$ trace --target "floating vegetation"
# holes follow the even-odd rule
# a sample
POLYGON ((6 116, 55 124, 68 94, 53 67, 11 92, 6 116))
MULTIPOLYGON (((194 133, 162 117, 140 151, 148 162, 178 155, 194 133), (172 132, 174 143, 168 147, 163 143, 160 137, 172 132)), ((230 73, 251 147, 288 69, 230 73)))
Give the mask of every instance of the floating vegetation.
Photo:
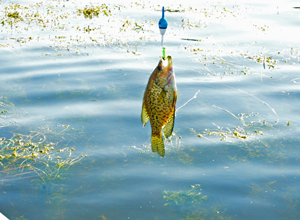
POLYGON ((79 9, 76 11, 80 14, 83 14, 85 18, 89 18, 92 19, 93 17, 94 16, 99 17, 99 14, 102 13, 103 13, 103 15, 107 16, 111 16, 111 10, 109 10, 107 5, 106 4, 102 4, 101 6, 90 7, 90 8, 79 9))
POLYGON ((176 10, 167 8, 165 11, 170 12, 184 12, 184 10, 174 9, 176 10))
MULTIPOLYGON (((126 46, 122 51, 126 53, 127 49, 132 46, 136 48, 140 44, 127 42, 134 34, 137 38, 136 40, 151 40, 150 35, 145 33, 155 29, 154 24, 156 20, 147 20, 144 24, 132 19, 121 19, 113 16, 113 11, 119 11, 126 6, 114 5, 109 5, 103 4, 81 8, 77 6, 75 11, 73 4, 71 7, 72 11, 62 9, 65 7, 70 6, 70 2, 56 2, 52 4, 47 4, 39 3, 26 5, 14 4, 4 8, 4 16, 0 21, 3 27, 2 32, 7 35, 12 31, 17 34, 23 34, 26 32, 33 32, 32 36, 26 38, 17 36, 12 38, 8 36, 1 38, 8 43, 1 43, 0 46, 4 48, 13 48, 22 47, 22 44, 31 42, 38 43, 36 42, 47 43, 45 44, 56 52, 52 53, 43 53, 43 55, 50 56, 63 57, 69 54, 84 55, 90 55, 85 49, 90 49, 89 45, 101 47, 117 45, 116 46, 120 47, 126 46), (73 30, 74 35, 67 34, 61 38, 60 33, 67 30, 73 30), (44 36, 45 31, 51 31, 52 33, 59 32, 56 36, 55 34, 44 36), (80 23, 69 22, 69 20, 82 19, 80 23), (96 26, 92 18, 100 18, 96 26), (92 34, 87 37, 86 34, 92 34), (36 35, 38 32, 41 36, 36 35), (83 18, 91 18, 87 20, 83 18), (17 42, 21 44, 13 44, 17 42)), ((133 54, 140 55, 139 53, 133 52, 133 54)))
POLYGON ((0 139, 0 164, 2 168, 0 174, 0 182, 9 181, 39 176, 43 179, 47 178, 54 179, 58 177, 59 173, 62 168, 66 169, 83 159, 87 155, 72 156, 76 146, 70 147, 68 143, 61 144, 66 141, 65 140, 67 136, 71 136, 75 134, 76 130, 71 128, 67 125, 60 125, 56 127, 61 129, 56 129, 50 130, 49 125, 36 131, 31 131, 28 135, 20 134, 15 134, 10 138, 8 139, 4 137, 0 139))
MULTIPOLYGON (((41 23, 45 22, 40 18, 40 14, 36 12, 37 13, 30 13, 32 8, 37 8, 41 7, 41 4, 38 3, 27 6, 22 6, 19 4, 12 4, 9 6, 5 7, 4 12, 4 17, 2 18, 0 23, 4 26, 7 25, 11 26, 12 29, 13 25, 18 23, 22 21, 25 24, 29 24, 34 21, 37 23, 41 23)), ((17 27, 16 25, 15 29, 17 27)))
POLYGON ((0 97, 0 128, 6 127, 14 124, 11 120, 13 117, 18 115, 21 113, 16 113, 15 111, 15 107, 13 103, 9 101, 6 97, 0 97))
POLYGON ((11 27, 14 24, 25 20, 19 15, 21 14, 17 11, 13 11, 15 12, 6 12, 3 18, 2 18, 0 23, 4 26, 6 24, 10 25, 11 27))
MULTIPOLYGON (((225 48, 215 48, 211 47, 207 48, 203 47, 196 43, 194 45, 190 45, 182 46, 180 48, 194 54, 195 58, 193 60, 196 62, 202 63, 207 70, 208 70, 210 74, 218 76, 237 74, 240 75, 250 75, 257 71, 253 63, 247 60, 251 60, 258 64, 262 64, 264 69, 274 69, 278 64, 282 64, 287 63, 291 65, 293 64, 288 62, 289 59, 282 56, 283 52, 282 53, 277 51, 270 54, 266 54, 263 52, 254 55, 247 51, 234 50, 229 50, 225 48), (206 68, 212 64, 218 68, 219 72, 215 72, 206 68), (238 58, 232 59, 233 56, 237 57, 238 55, 240 60, 237 61, 238 58), (246 64, 244 65, 240 65, 241 62, 246 64)), ((193 41, 197 42, 206 41, 206 39, 181 38, 182 40, 189 41, 193 41)))
MULTIPOLYGON (((272 124, 268 123, 260 118, 258 113, 240 114, 237 116, 227 110, 221 109, 227 112, 240 121, 242 125, 233 126, 231 122, 229 127, 224 128, 212 123, 218 128, 214 129, 205 129, 201 133, 192 128, 190 130, 193 134, 199 138, 207 140, 216 143, 214 138, 218 138, 222 141, 227 142, 224 146, 236 149, 231 154, 228 150, 228 158, 234 161, 245 162, 251 159, 263 158, 268 163, 279 163, 284 164, 290 162, 288 158, 288 152, 287 148, 290 146, 298 146, 299 138, 295 137, 286 139, 286 136, 289 136, 290 130, 287 126, 291 126, 289 122, 280 124, 276 122, 272 124), (273 137, 273 132, 275 131, 285 136, 273 137), (253 118, 257 117, 257 119, 253 118)), ((292 150, 299 149, 298 147, 293 147, 292 150)))
MULTIPOLYGON (((143 45, 143 41, 150 41, 154 42, 160 40, 157 30, 155 19, 137 20, 132 16, 119 18, 117 15, 135 7, 136 10, 161 11, 161 5, 147 4, 147 8, 145 2, 131 2, 130 5, 104 4, 84 6, 80 3, 73 5, 70 2, 56 1, 50 4, 40 3, 35 3, 27 5, 11 4, 5 7, 3 11, 4 16, 0 21, 3 27, 3 34, 14 32, 22 34, 22 37, 7 38, 7 42, 0 44, 1 48, 22 47, 23 44, 40 42, 45 44, 56 52, 52 53, 44 53, 42 54, 51 57, 64 57, 67 55, 90 56, 91 51, 86 51, 95 47, 117 46, 124 53, 131 51, 135 55, 142 55, 131 48, 143 45), (48 35, 42 34, 50 32, 55 33, 65 31, 67 34, 63 40, 54 34, 48 35), (23 37, 24 33, 29 31, 33 31, 35 35, 25 38, 23 37), (133 35, 135 39, 135 44, 131 44, 133 35), (71 8, 71 10, 65 10, 66 7, 71 8), (97 25, 95 22, 93 18, 97 19, 97 25), (79 22, 71 22, 79 19, 79 22), (20 44, 12 44, 17 41, 20 44)), ((211 7, 192 7, 186 4, 172 5, 165 8, 167 13, 184 13, 189 12, 189 16, 187 16, 178 23, 174 22, 173 27, 186 28, 205 28, 213 22, 218 23, 227 21, 231 24, 233 18, 236 22, 244 19, 241 12, 255 11, 256 9, 250 7, 242 9, 240 6, 230 10, 218 3, 211 7)), ((220 54, 212 54, 206 49, 197 47, 190 50, 195 54, 200 54, 204 57, 197 57, 195 61, 203 63, 206 67, 209 64, 215 64, 225 70, 225 74, 240 74, 247 75, 253 72, 250 68, 238 65, 230 60, 224 59, 224 54, 221 49, 220 54)), ((259 25, 246 21, 242 25, 251 28, 255 27, 260 30, 265 31, 269 29, 269 25, 265 24, 259 25)), ((202 39, 186 38, 181 39, 188 41, 205 42, 210 40, 212 36, 207 36, 202 39)), ((273 68, 278 63, 274 60, 266 59, 265 63, 269 68, 273 68)), ((236 55, 238 51, 230 51, 229 56, 236 55)), ((176 36, 179 35, 178 30, 169 34, 176 36)), ((248 57, 253 57, 253 55, 248 54, 248 57)), ((214 73, 218 76, 222 73, 214 73)))
POLYGON ((141 54, 135 51, 131 51, 127 50, 127 53, 131 53, 135 55, 141 55, 141 54))
POLYGON ((221 108, 214 105, 212 106, 224 111, 240 122, 240 125, 235 125, 232 123, 224 129, 224 128, 214 123, 211 123, 218 128, 216 129, 203 129, 205 130, 200 132, 191 127, 190 130, 196 137, 216 143, 214 137, 218 138, 222 141, 226 142, 225 146, 229 146, 239 149, 232 154, 227 156, 232 160, 240 161, 244 162, 247 161, 251 158, 263 158, 269 163, 276 163, 274 162, 286 163, 288 158, 287 153, 277 153, 280 152, 286 152, 285 148, 292 142, 298 143, 299 137, 287 140, 281 137, 274 137, 272 131, 277 130, 282 136, 285 131, 289 137, 290 130, 285 126, 290 126, 290 122, 279 124, 279 118, 275 110, 267 103, 261 100, 255 96, 242 90, 238 90, 249 95, 268 107, 277 119, 274 123, 269 123, 260 117, 258 113, 243 113, 236 115, 226 109, 221 108), (283 130, 280 133, 279 130, 283 130))
POLYGON ((271 58, 273 57, 268 57, 266 56, 262 57, 258 55, 254 55, 256 56, 249 56, 249 59, 253 60, 257 63, 262 63, 265 70, 266 66, 266 65, 270 68, 275 68, 275 64, 276 64, 280 61, 273 59, 271 58))
POLYGON ((3 24, 1 25, 5 25, 5 24, 4 20, 5 21, 9 24, 12 25, 14 23, 19 22, 17 21, 22 21, 24 20, 16 10, 15 12, 11 13, 7 13, 6 15, 7 19, 6 20, 3 19, 1 23, 3 24))
POLYGON ((211 123, 217 127, 217 129, 206 129, 200 133, 195 131, 195 129, 191 128, 190 131, 192 132, 200 138, 208 136, 214 136, 222 138, 219 140, 224 141, 231 142, 235 139, 245 140, 248 139, 253 136, 259 135, 263 135, 263 131, 272 129, 273 125, 269 124, 268 124, 264 121, 259 120, 261 119, 253 120, 252 120, 247 123, 245 123, 245 119, 249 119, 254 117, 258 115, 258 113, 242 113, 237 116, 236 117, 233 113, 229 112, 231 114, 237 119, 240 120, 243 125, 241 126, 236 126, 233 128, 226 127, 226 129, 215 124, 216 123, 211 123))

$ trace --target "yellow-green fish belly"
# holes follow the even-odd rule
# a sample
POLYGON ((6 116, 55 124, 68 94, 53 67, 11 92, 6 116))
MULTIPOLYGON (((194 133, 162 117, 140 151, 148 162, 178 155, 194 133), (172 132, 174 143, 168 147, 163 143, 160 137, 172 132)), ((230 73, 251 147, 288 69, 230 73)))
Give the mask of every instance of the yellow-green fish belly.
POLYGON ((175 108, 174 107, 173 96, 174 96, 172 91, 166 91, 155 84, 153 84, 153 86, 149 91, 146 105, 149 105, 145 108, 147 108, 148 115, 150 119, 152 130, 152 134, 161 135, 161 130, 163 126, 167 123, 169 119, 174 113, 175 108))

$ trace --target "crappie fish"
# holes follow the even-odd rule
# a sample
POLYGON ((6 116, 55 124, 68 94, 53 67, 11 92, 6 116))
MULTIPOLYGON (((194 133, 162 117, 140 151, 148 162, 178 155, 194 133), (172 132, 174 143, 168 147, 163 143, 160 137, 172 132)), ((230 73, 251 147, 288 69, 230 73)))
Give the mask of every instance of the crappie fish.
POLYGON ((167 138, 171 135, 173 130, 175 118, 175 107, 177 99, 177 91, 175 79, 175 74, 173 68, 173 63, 172 58, 173 57, 169 56, 165 59, 160 59, 158 66, 154 70, 149 79, 148 84, 144 93, 143 103, 141 117, 142 122, 144 127, 150 118, 150 120, 152 131, 151 141, 152 151, 157 152, 163 158, 165 154, 165 150, 161 130, 163 129, 164 136, 167 138))

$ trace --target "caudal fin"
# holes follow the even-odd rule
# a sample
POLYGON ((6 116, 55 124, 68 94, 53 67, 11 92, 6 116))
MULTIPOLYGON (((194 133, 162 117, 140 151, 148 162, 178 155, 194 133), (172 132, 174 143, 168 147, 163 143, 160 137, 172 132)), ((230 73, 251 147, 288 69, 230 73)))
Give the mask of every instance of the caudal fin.
POLYGON ((165 153, 164 143, 161 134, 160 136, 152 134, 151 141, 152 151, 154 152, 158 152, 158 154, 162 157, 164 157, 165 153))

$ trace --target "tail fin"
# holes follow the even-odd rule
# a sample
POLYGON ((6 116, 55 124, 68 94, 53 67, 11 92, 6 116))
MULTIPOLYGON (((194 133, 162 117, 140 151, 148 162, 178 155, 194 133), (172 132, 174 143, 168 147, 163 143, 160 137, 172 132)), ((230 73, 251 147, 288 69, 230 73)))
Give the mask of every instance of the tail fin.
POLYGON ((158 154, 162 157, 164 157, 165 153, 164 143, 162 137, 162 135, 158 135, 152 134, 151 141, 152 151, 154 152, 158 152, 158 154))

